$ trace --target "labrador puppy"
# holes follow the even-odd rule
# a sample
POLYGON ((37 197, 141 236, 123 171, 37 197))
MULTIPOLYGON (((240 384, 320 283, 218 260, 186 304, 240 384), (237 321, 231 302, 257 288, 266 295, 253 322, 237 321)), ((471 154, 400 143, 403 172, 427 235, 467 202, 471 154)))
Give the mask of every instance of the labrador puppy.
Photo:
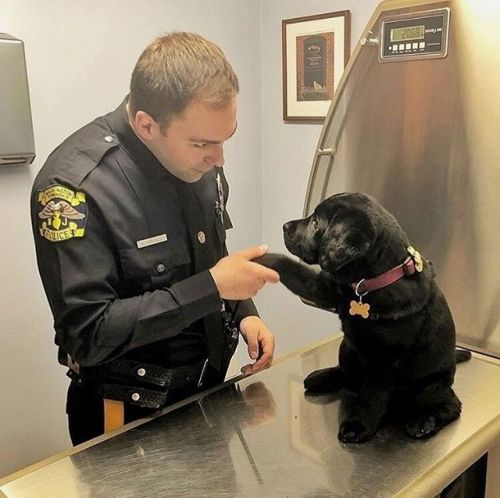
POLYGON ((346 393, 338 437, 344 443, 362 443, 372 438, 383 420, 390 416, 413 438, 425 438, 433 435, 460 415, 461 403, 452 389, 456 362, 471 358, 468 351, 455 351, 455 327, 446 299, 436 283, 432 265, 415 250, 395 218, 372 197, 361 193, 343 193, 332 196, 320 203, 311 216, 286 223, 283 228, 285 244, 290 252, 301 259, 304 263, 279 254, 267 254, 255 261, 278 271, 283 284, 294 293, 320 307, 339 314, 344 335, 340 348, 338 366, 312 372, 303 383, 309 393, 328 393, 338 391, 346 393))

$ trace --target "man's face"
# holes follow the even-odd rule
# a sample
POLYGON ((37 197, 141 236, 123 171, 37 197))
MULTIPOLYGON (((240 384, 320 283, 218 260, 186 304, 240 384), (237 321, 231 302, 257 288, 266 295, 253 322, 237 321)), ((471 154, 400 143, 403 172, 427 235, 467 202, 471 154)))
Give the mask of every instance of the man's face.
POLYGON ((165 168, 175 176, 186 182, 191 183, 197 182, 203 175, 211 170, 216 166, 223 166, 224 162, 223 148, 224 142, 230 138, 236 130, 237 124, 236 116, 237 112, 236 97, 223 109, 216 110, 200 102, 191 102, 182 114, 173 118, 166 129, 157 131, 152 140, 148 140, 146 145, 165 168))

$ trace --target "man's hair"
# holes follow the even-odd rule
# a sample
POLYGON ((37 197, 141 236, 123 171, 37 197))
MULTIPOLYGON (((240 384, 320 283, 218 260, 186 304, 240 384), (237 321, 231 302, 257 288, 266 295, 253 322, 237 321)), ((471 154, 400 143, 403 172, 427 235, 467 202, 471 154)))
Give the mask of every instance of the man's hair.
POLYGON ((237 77, 221 49, 217 45, 194 33, 176 32, 157 38, 149 44, 138 59, 131 78, 129 102, 129 107, 132 117, 140 110, 147 113, 165 129, 171 118, 182 113, 191 102, 198 100, 216 109, 224 108, 239 91, 239 86, 237 77))

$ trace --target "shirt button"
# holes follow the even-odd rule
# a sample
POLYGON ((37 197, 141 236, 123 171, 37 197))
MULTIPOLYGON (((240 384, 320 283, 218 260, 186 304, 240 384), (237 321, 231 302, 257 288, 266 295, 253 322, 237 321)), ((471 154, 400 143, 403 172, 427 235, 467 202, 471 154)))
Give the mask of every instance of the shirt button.
POLYGON ((163 263, 159 263, 156 267, 156 271, 159 273, 163 273, 164 272, 166 268, 164 264, 163 263))
POLYGON ((197 235, 198 241, 202 244, 204 244, 206 241, 206 236, 204 232, 203 231, 199 231, 197 235))
POLYGON ((131 399, 136 402, 140 400, 140 394, 136 392, 135 392, 131 395, 131 399))
POLYGON ((146 370, 143 368, 139 368, 137 371, 137 375, 141 377, 144 377, 146 373, 146 370))
POLYGON ((111 136, 109 135, 104 137, 105 142, 110 143, 114 141, 114 138, 111 136))

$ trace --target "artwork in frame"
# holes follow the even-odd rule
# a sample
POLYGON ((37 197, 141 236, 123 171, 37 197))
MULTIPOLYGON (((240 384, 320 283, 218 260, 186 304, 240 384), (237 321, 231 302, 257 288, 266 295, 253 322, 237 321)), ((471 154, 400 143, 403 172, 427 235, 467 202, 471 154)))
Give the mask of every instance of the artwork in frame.
POLYGON ((298 122, 323 122, 349 57, 350 51, 350 11, 346 10, 318 15, 282 20, 283 104, 283 121, 298 122))

